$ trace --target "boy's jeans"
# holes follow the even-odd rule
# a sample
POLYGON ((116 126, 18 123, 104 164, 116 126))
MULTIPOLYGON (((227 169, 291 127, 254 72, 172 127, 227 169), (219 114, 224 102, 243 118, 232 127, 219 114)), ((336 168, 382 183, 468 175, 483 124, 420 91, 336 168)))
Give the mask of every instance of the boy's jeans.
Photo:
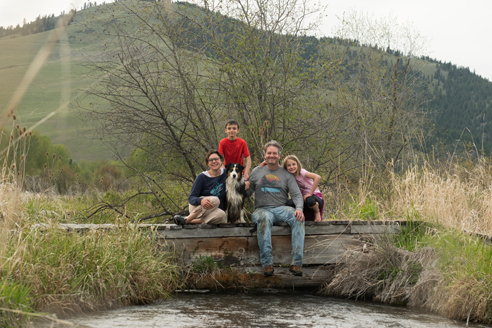
POLYGON ((290 225, 292 232, 291 241, 292 239, 292 254, 293 256, 291 265, 297 265, 302 266, 303 252, 305 229, 304 221, 297 221, 294 214, 295 210, 294 208, 287 206, 280 206, 278 207, 264 207, 256 209, 252 215, 252 221, 257 224, 257 237, 260 250, 260 260, 263 267, 273 265, 271 237, 271 230, 273 223, 280 222, 286 222, 290 225))

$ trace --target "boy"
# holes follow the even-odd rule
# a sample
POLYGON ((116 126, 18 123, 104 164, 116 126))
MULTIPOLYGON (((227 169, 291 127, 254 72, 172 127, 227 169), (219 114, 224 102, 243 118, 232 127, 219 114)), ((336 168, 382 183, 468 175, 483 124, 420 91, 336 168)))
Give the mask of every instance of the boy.
POLYGON ((246 164, 243 176, 246 182, 249 180, 249 173, 251 166, 251 159, 246 142, 242 139, 237 137, 239 130, 239 123, 235 120, 228 120, 225 125, 225 131, 228 137, 221 140, 219 146, 219 151, 224 157, 224 167, 229 163, 236 163, 240 164, 244 166, 243 156, 246 160, 246 164))

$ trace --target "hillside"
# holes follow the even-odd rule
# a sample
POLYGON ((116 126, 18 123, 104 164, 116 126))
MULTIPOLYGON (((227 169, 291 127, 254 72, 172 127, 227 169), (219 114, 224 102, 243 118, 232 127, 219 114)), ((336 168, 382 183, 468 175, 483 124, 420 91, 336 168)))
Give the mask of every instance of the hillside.
POLYGON ((433 78, 433 87, 430 92, 432 99, 429 104, 430 118, 435 125, 435 130, 431 136, 430 144, 440 142, 446 145, 454 145, 459 138, 469 146, 474 143, 479 151, 483 148, 486 153, 490 153, 492 149, 492 125, 488 123, 492 120, 492 82, 478 76, 467 68, 459 67, 450 63, 435 62, 437 68, 433 78))
MULTIPOLYGON (((427 109, 430 128, 428 132, 426 145, 429 150, 434 143, 441 143, 452 150, 457 139, 468 142, 475 142, 477 148, 492 149, 492 127, 488 123, 492 118, 492 83, 471 72, 466 68, 460 68, 450 63, 444 63, 428 58, 422 58, 419 64, 422 76, 429 81, 428 102, 427 109)), ((91 29, 85 29, 88 21, 97 29, 103 20, 93 14, 102 15, 94 7, 78 12, 66 32, 66 38, 58 42, 48 60, 18 107, 20 125, 29 128, 44 118, 59 107, 64 92, 68 92, 74 104, 76 98, 84 104, 90 103, 92 99, 79 97, 94 81, 89 78, 84 64, 87 56, 99 54, 104 45, 105 41, 94 34, 91 29), (64 65, 68 60, 70 65, 64 65)), ((94 134, 90 127, 76 117, 74 107, 70 107, 56 114, 37 128, 41 133, 47 135, 56 143, 64 144, 71 152, 73 159, 78 160, 111 159, 111 154, 103 150, 101 141, 92 139, 94 134)), ((0 71, 2 75, 0 82, 0 103, 5 107, 39 49, 44 45, 50 31, 23 36, 8 36, 0 39, 0 71)), ((308 36, 303 42, 306 46, 305 59, 309 60, 316 53, 316 44, 321 40, 308 36)), ((390 52, 389 56, 395 55, 390 52)))
MULTIPOLYGON (((28 90, 18 107, 18 124, 29 128, 57 109, 62 101, 62 94, 68 93, 72 102, 88 86, 94 82, 87 77, 86 70, 82 64, 85 60, 83 55, 97 53, 101 46, 102 41, 85 32, 81 20, 86 15, 76 15, 73 22, 66 30, 66 37, 57 42, 49 58, 28 90)), ((23 36, 8 36, 0 39, 0 70, 2 77, 0 81, 0 104, 5 108, 28 68, 38 52, 45 43, 51 31, 23 36)), ((41 133, 50 137, 54 143, 61 143, 68 147, 74 160, 85 160, 110 159, 110 155, 102 149, 101 144, 98 140, 92 140, 92 134, 84 123, 75 116, 74 108, 71 107, 58 112, 48 120, 37 127, 41 133)), ((83 102, 90 102, 86 98, 83 102)))

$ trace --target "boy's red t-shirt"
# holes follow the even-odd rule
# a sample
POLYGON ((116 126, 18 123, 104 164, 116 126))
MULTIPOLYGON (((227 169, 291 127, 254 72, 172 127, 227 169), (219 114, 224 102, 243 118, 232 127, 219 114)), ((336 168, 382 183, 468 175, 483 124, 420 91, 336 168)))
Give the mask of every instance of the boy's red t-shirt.
POLYGON ((240 164, 244 166, 243 157, 245 158, 250 156, 248 148, 244 139, 238 138, 234 140, 230 140, 227 138, 225 138, 220 141, 219 146, 219 151, 224 157, 224 165, 227 165, 229 163, 236 163, 240 164))

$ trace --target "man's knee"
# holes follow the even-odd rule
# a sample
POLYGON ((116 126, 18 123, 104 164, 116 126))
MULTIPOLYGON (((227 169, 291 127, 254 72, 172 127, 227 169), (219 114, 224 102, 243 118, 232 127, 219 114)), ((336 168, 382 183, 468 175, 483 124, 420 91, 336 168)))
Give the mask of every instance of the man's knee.
POLYGON ((263 234, 267 231, 268 227, 272 226, 273 224, 273 215, 269 211, 262 209, 258 209, 253 212, 252 217, 252 221, 257 224, 257 230, 259 234, 263 234))
POLYGON ((252 221, 255 222, 267 220, 267 216, 268 212, 262 209, 256 209, 252 214, 252 221))

